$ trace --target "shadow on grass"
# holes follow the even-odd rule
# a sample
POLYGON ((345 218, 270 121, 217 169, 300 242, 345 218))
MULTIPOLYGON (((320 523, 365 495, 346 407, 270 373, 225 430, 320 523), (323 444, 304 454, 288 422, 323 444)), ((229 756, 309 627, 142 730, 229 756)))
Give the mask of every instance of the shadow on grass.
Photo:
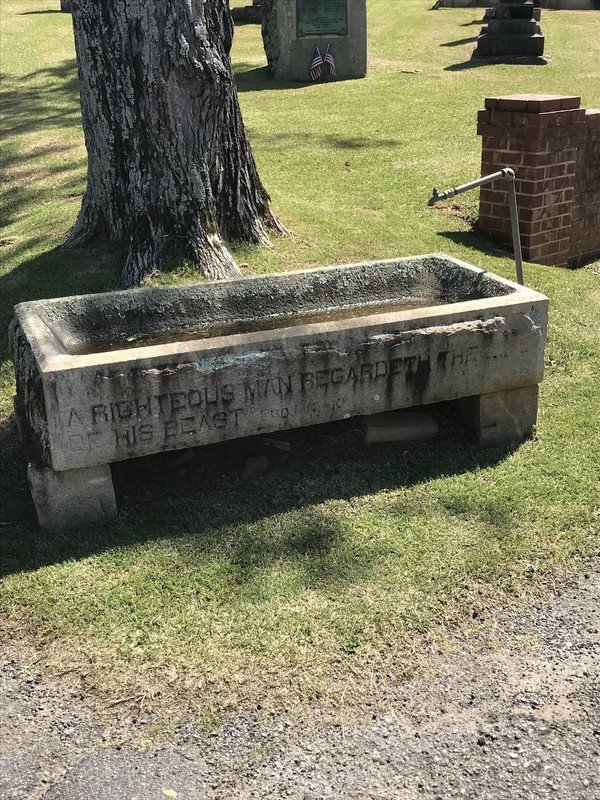
POLYGON ((309 81, 305 82, 277 81, 270 75, 267 66, 257 68, 250 64, 242 62, 233 65, 237 89, 239 93, 270 90, 279 90, 302 89, 312 85, 309 81))
POLYGON ((234 17, 234 23, 235 27, 242 27, 251 25, 255 25, 260 26, 260 21, 253 20, 249 19, 242 19, 234 17))
POLYGON ((17 80, 11 76, 3 76, 5 83, 9 82, 12 86, 4 92, 2 99, 4 146, 0 155, 0 168, 9 187, 2 196, 2 225, 9 225, 18 219, 24 209, 33 203, 39 206, 47 202, 58 203, 79 196, 81 179, 85 173, 86 159, 82 156, 76 139, 64 136, 65 131, 80 130, 81 124, 76 60, 70 59, 59 65, 30 73, 17 80), (27 139, 25 148, 18 140, 33 133, 38 134, 35 139, 27 139), (46 180, 46 185, 39 184, 46 180))
MULTIPOLYGON (((98 241, 80 249, 65 251, 58 246, 22 263, 0 278, 0 329, 4 332, 0 339, 0 361, 9 357, 7 338, 5 334, 16 304, 24 301, 63 296, 116 290, 120 269, 126 257, 126 244, 98 241)), ((33 248, 47 244, 44 239, 26 239, 3 248, 14 260, 20 250, 29 251, 33 248)))
MULTIPOLYGON (((19 156, 20 163, 15 181, 3 194, 2 205, 2 213, 3 225, 11 225, 19 219, 23 210, 31 205, 34 200, 39 204, 50 202, 57 204, 82 196, 82 191, 76 191, 80 180, 80 175, 84 174, 86 161, 82 158, 75 161, 71 158, 71 146, 56 143, 45 147, 39 146, 32 155, 19 156), (63 154, 66 160, 62 163, 41 167, 34 165, 38 158, 51 157, 61 157, 63 154), (51 184, 48 188, 40 187, 39 180, 52 178, 51 184), (57 190, 62 190, 63 194, 57 198, 57 190), (31 167, 27 166, 27 161, 31 161, 31 167)), ((5 152, 4 158, 0 158, 0 163, 9 161, 9 154, 5 152)))
POLYGON ((440 44, 441 47, 451 47, 458 46, 470 43, 476 42, 478 37, 474 35, 473 37, 469 37, 457 40, 450 42, 440 44))
POLYGON ((478 251, 498 258, 507 258, 507 253, 512 254, 512 249, 509 245, 503 246, 501 243, 494 241, 480 233, 475 229, 471 231, 447 231, 439 232, 439 235, 463 247, 478 251))
MULTIPOLYGON (((79 88, 76 59, 68 59, 59 65, 38 70, 20 77, 18 88, 8 89, 3 93, 2 106, 5 116, 3 124, 3 134, 5 138, 11 136, 34 131, 45 131, 80 125, 79 88)), ((4 82, 12 76, 4 75, 4 82)))
POLYGON ((263 144, 274 145, 279 145, 283 144, 292 146, 307 143, 314 144, 318 139, 326 147, 347 150, 369 149, 398 147, 404 144, 401 140, 359 136, 350 137, 337 134, 318 134, 311 132, 277 133, 264 134, 247 127, 247 132, 252 142, 260 140, 263 144))
MULTIPOLYGON (((315 82, 309 80, 303 81, 279 81, 274 79, 270 74, 266 66, 257 68, 250 64, 241 62, 233 65, 237 89, 239 93, 246 92, 273 90, 281 90, 304 89, 317 85, 315 82)), ((318 83, 327 83, 327 81, 322 81, 318 83)))
MULTIPOLYGON (((236 581, 244 582, 273 560, 304 560, 309 580, 342 580, 346 574, 356 577, 369 571, 369 556, 358 554, 348 542, 344 515, 321 505, 335 499, 344 501, 412 486, 444 476, 459 474, 499 463, 514 449, 506 447, 482 449, 470 443, 446 406, 434 409, 440 423, 440 436, 434 441, 365 447, 358 421, 351 420, 253 437, 113 464, 113 476, 120 514, 118 520, 60 536, 42 535, 38 529, 12 421, 0 431, 0 442, 6 463, 6 519, 0 529, 5 574, 28 571, 70 559, 79 559, 116 548, 125 548, 154 540, 169 539, 200 564, 218 557, 235 566, 236 581), (262 456, 268 460, 268 471, 252 480, 243 471, 247 459, 262 456), (289 450, 274 447, 273 440, 285 443, 289 450)), ((490 508, 489 515, 498 530, 503 527, 503 509, 490 508)))
POLYGON ((482 59, 474 59, 472 58, 467 61, 460 63, 455 64, 444 67, 444 71, 461 71, 490 66, 490 64, 486 62, 482 59))

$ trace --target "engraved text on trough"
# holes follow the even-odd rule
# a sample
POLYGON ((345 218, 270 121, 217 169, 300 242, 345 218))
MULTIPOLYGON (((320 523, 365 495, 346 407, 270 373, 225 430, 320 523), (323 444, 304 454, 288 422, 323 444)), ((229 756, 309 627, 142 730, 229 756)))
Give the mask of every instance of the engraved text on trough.
POLYGON ((115 377, 97 372, 107 390, 87 405, 61 405, 62 436, 69 451, 80 455, 83 461, 95 452, 110 453, 113 460, 165 449, 174 449, 273 430, 283 427, 296 427, 372 411, 436 401, 435 385, 443 380, 445 393, 455 381, 464 387, 465 378, 480 373, 483 366, 491 360, 497 364, 506 358, 507 353, 501 338, 500 346, 491 346, 492 342, 480 341, 450 348, 395 356, 398 347, 377 347, 378 354, 386 357, 362 361, 360 353, 333 355, 327 351, 314 353, 302 363, 303 369, 279 373, 275 371, 282 364, 275 362, 235 372, 230 369, 215 370, 212 376, 195 369, 171 369, 157 381, 131 380, 122 372, 115 377))

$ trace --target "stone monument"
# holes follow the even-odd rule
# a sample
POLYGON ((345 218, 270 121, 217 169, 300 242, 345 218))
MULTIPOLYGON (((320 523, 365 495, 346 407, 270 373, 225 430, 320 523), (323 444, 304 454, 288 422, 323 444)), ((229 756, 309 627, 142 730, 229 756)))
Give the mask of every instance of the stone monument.
POLYGON ((530 60, 534 63, 546 63, 542 59, 544 48, 544 38, 534 16, 534 3, 530 0, 502 0, 486 15, 487 27, 483 28, 478 38, 477 47, 474 53, 474 58, 493 58, 502 61, 515 58, 521 60, 525 59, 530 60))
POLYGON ((367 45, 366 0, 274 0, 273 24, 277 29, 271 33, 271 38, 276 44, 275 52, 266 54, 275 80, 290 81, 310 81, 313 59, 317 50, 324 57, 328 50, 335 65, 334 71, 323 69, 323 75, 340 79, 363 78, 367 71, 367 45))
POLYGON ((262 10, 261 0, 253 0, 252 4, 250 5, 235 7, 230 8, 232 18, 236 24, 261 24, 262 10))

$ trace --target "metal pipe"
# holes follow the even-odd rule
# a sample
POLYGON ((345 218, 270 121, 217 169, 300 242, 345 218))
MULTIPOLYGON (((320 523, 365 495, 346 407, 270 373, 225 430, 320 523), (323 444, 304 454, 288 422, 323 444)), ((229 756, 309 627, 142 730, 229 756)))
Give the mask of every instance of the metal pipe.
POLYGON ((499 179, 505 179, 508 183, 508 192, 511 226, 517 281, 520 285, 524 285, 522 262, 522 255, 519 226, 517 200, 515 186, 515 172, 510 168, 504 168, 497 172, 440 193, 437 188, 433 189, 432 195, 428 202, 428 206, 432 206, 438 201, 451 198, 461 193, 493 182, 499 179))
POLYGON ((511 223, 511 228, 513 243, 517 281, 520 285, 524 285, 523 269, 522 264, 522 255, 518 214, 517 199, 515 185, 515 173, 511 168, 505 171, 513 174, 505 176, 508 183, 508 193, 511 223))

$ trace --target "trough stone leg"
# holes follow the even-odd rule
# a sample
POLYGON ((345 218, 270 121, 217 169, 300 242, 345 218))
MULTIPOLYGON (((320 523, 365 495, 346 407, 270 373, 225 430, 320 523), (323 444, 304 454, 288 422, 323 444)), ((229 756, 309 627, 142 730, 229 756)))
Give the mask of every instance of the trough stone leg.
POLYGON ((58 472, 44 466, 40 466, 30 462, 27 468, 28 479, 40 526, 44 530, 50 532, 59 532, 78 526, 110 519, 116 516, 117 508, 110 466, 109 464, 58 472))
POLYGON ((528 437, 531 433, 537 419, 538 385, 525 387, 458 399, 455 404, 461 414, 464 424, 477 438, 481 445, 490 445, 507 442, 518 442, 528 437))

